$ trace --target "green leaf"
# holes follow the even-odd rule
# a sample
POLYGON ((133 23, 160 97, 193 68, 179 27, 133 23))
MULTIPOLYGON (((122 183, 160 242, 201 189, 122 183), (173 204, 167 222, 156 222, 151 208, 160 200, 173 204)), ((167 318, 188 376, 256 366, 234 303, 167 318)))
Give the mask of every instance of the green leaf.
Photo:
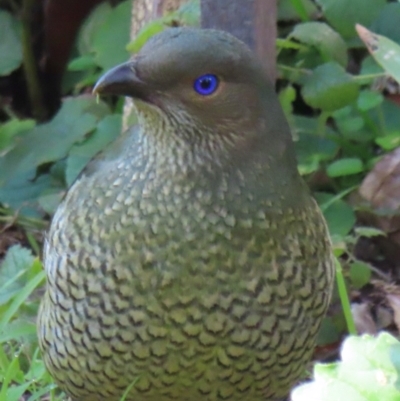
POLYGON ((372 273, 370 268, 367 264, 360 261, 356 261, 356 262, 351 263, 349 273, 352 284, 356 289, 361 289, 364 285, 368 284, 371 278, 371 273, 372 273))
POLYGON ((0 76, 6 76, 21 65, 23 57, 21 40, 19 32, 20 25, 18 20, 8 12, 0 9, 0 76))
POLYGON ((143 27, 136 36, 134 40, 129 43, 125 48, 131 53, 137 53, 150 38, 166 29, 167 27, 174 26, 199 26, 200 18, 200 4, 199 0, 192 0, 186 3, 185 3, 177 10, 164 16, 161 18, 151 21, 145 25, 143 27))
POLYGON ((399 372, 399 367, 394 365, 391 357, 391 353, 393 346, 397 346, 397 353, 399 344, 396 339, 387 333, 382 333, 376 338, 370 336, 354 337, 350 337, 344 342, 341 353, 343 362, 339 370, 339 378, 348 381, 353 382, 354 387, 363 394, 370 394, 371 399, 390 401, 395 401, 399 399, 399 390, 395 387, 399 372))
POLYGON ((12 362, 5 366, 5 370, 4 374, 2 378, 2 385, 0 389, 0 401, 18 401, 18 398, 12 398, 13 394, 10 394, 10 390, 12 393, 12 388, 11 383, 15 381, 20 378, 23 373, 20 367, 18 355, 13 355, 12 362))
MULTIPOLYGON (((357 77, 360 77, 364 75, 373 77, 375 75, 380 74, 384 75, 384 71, 380 65, 376 63, 376 62, 372 56, 368 55, 363 60, 361 64, 361 68, 360 75, 357 77)), ((373 82, 373 79, 370 79, 365 82, 369 84, 373 82)))
POLYGON ((379 14, 385 5, 387 0, 368 0, 367 4, 365 0, 317 0, 317 2, 322 8, 323 13, 330 25, 346 39, 352 38, 356 35, 355 28, 355 24, 369 25, 379 14))
POLYGON ((41 193, 37 200, 38 203, 41 209, 45 211, 47 214, 52 215, 54 214, 58 206, 62 200, 65 194, 66 190, 65 188, 55 188, 51 187, 41 193))
POLYGON ((337 160, 327 166, 327 172, 328 176, 333 177, 340 177, 359 173, 364 170, 363 164, 361 160, 357 158, 344 158, 337 160))
POLYGON ((383 149, 387 151, 390 151, 400 146, 400 131, 396 131, 398 132, 393 132, 384 136, 385 137, 379 137, 375 139, 375 143, 381 147, 383 149))
POLYGON ((173 27, 177 25, 180 26, 191 26, 196 27, 200 26, 200 17, 201 13, 200 8, 200 0, 190 0, 183 3, 177 10, 170 13, 163 17, 164 22, 168 25, 173 27))
POLYGON ((94 39, 98 32, 103 29, 104 24, 109 17, 113 10, 109 2, 103 2, 96 7, 95 7, 88 17, 84 22, 81 27, 78 36, 77 45, 80 55, 83 56, 93 55, 93 45, 94 39))
MULTIPOLYGON (((292 401, 308 401, 312 400, 325 401, 371 401, 360 395, 360 393, 347 383, 336 380, 332 377, 324 383, 320 383, 321 380, 304 384, 296 388, 292 393, 292 401)), ((315 369, 317 372, 317 367, 315 369)))
POLYGON ((28 322, 24 320, 15 320, 8 324, 6 330, 0 332, 0 344, 9 341, 29 337, 36 334, 37 330, 35 322, 28 322))
POLYGON ((354 117, 350 117, 341 119, 335 119, 335 121, 337 125, 337 127, 344 136, 348 137, 347 134, 352 132, 356 132, 363 128, 363 127, 365 123, 363 118, 358 116, 354 117))
POLYGON ((67 161, 66 178, 68 186, 71 186, 79 174, 88 162, 99 152, 118 137, 121 131, 121 127, 122 123, 121 119, 121 115, 109 115, 99 122, 95 132, 83 143, 74 145, 71 149, 67 161))
POLYGON ((1 305, 9 301, 26 283, 26 277, 25 275, 32 265, 35 259, 30 250, 19 245, 13 245, 8 251, 3 261, 0 265, 0 305, 1 305))
POLYGON ((335 123, 338 129, 343 135, 344 137, 348 137, 347 133, 359 131, 364 126, 365 122, 363 118, 357 115, 352 112, 352 107, 347 106, 343 108, 336 111, 332 113, 332 117, 335 119, 335 123))
POLYGON ((384 99, 380 107, 374 108, 367 111, 368 115, 380 130, 380 134, 383 133, 395 133, 399 131, 400 125, 400 119, 399 106, 393 102, 386 99, 384 99))
POLYGON ((367 89, 361 91, 357 100, 357 105, 358 109, 362 111, 366 111, 376 107, 382 103, 384 99, 381 93, 367 89))
POLYGON ((93 38, 92 47, 97 65, 106 70, 107 70, 118 64, 128 60, 129 54, 126 49, 126 46, 129 41, 130 33, 130 25, 132 1, 125 1, 116 6, 107 16, 100 29, 99 29, 94 33, 93 38))
MULTIPOLYGON (((44 270, 41 270, 31 278, 26 284, 12 299, 9 306, 4 313, 0 317, 0 333, 3 332, 8 325, 11 319, 13 318, 20 307, 28 298, 31 294, 40 284, 44 282, 46 276, 44 270)), ((36 259, 33 264, 33 269, 37 270, 34 265, 41 266, 41 263, 36 259)))
POLYGON ((383 36, 375 34, 374 33, 359 25, 357 25, 357 30, 360 37, 363 41, 371 54, 377 62, 379 64, 383 67, 385 71, 395 79, 400 84, 400 46, 391 40, 383 36))
POLYGON ((305 46, 296 42, 292 40, 288 39, 277 38, 276 41, 276 45, 277 49, 293 49, 298 50, 303 49, 306 47, 305 46))
MULTIPOLYGON (((333 159, 339 148, 336 142, 324 135, 319 135, 318 133, 317 120, 315 119, 299 116, 295 116, 294 120, 295 134, 296 139, 295 144, 296 152, 299 164, 299 170, 301 174, 309 174, 315 171, 319 168, 320 162, 333 159)), ((327 133, 331 136, 335 134, 327 127, 327 133)))
POLYGON ((356 100, 359 92, 359 86, 345 70, 335 62, 329 62, 318 67, 313 71, 312 75, 306 78, 302 90, 303 98, 311 107, 323 110, 329 112, 342 108, 356 100))
POLYGON ((358 226, 360 227, 356 227, 354 231, 359 236, 368 237, 366 238, 371 238, 379 236, 386 236, 386 233, 383 231, 379 229, 372 227, 368 227, 358 226))
POLYGON ((292 104, 294 101, 296 97, 296 92, 293 86, 289 84, 286 88, 282 89, 279 93, 279 100, 286 117, 288 120, 292 118, 292 104))
POLYGON ((337 139, 344 149, 348 154, 350 149, 351 154, 356 156, 363 155, 363 151, 358 148, 361 152, 357 152, 352 142, 356 142, 366 144, 364 149, 368 149, 368 156, 370 155, 369 150, 370 144, 376 134, 370 127, 374 127, 369 118, 358 112, 358 110, 353 105, 334 111, 331 116, 334 118, 336 127, 342 136, 337 139))
POLYGON ((20 120, 14 118, 9 120, 3 124, 0 125, 0 149, 2 151, 13 144, 12 139, 15 135, 31 130, 36 124, 35 120, 32 119, 20 120))
POLYGON ((327 317, 325 317, 322 321, 320 329, 318 334, 317 343, 320 346, 329 345, 327 344, 332 344, 340 340, 340 336, 337 328, 331 318, 327 317))
POLYGON ((332 199, 336 197, 335 195, 324 193, 319 192, 314 195, 322 210, 325 218, 326 219, 331 236, 343 237, 347 235, 353 227, 356 221, 355 214, 352 208, 347 203, 340 199, 335 199, 332 203, 332 199))
POLYGON ((291 0, 291 4, 296 11, 296 12, 300 17, 303 21, 307 21, 309 18, 306 8, 302 0, 291 0))
POLYGON ((317 8, 311 0, 279 0, 278 3, 278 21, 285 20, 295 20, 299 17, 304 21, 309 20, 312 16, 318 12, 317 8))
POLYGON ((390 334, 384 332, 375 337, 367 335, 349 337, 344 341, 341 352, 341 362, 326 364, 316 364, 314 368, 314 381, 298 386, 292 393, 292 401, 301 401, 319 400, 328 401, 398 401, 400 395, 398 380, 400 372, 400 343, 390 334))
POLYGON ((325 62, 331 61, 332 60, 337 62, 343 66, 347 66, 347 48, 346 44, 339 34, 326 24, 321 22, 308 22, 296 25, 290 36, 305 44, 313 46, 318 49, 325 62))
POLYGON ((70 98, 65 100, 61 108, 56 115, 50 122, 36 126, 29 132, 23 134, 23 136, 18 137, 18 143, 10 151, 0 158, 0 186, 11 180, 16 176, 30 171, 41 164, 58 160, 66 156, 68 151, 74 143, 83 139, 85 135, 95 129, 98 120, 108 113, 108 110, 104 103, 96 104, 94 97, 88 96, 80 96, 82 97, 70 98))
POLYGON ((400 44, 400 31, 399 27, 400 15, 400 5, 397 1, 397 3, 392 2, 385 5, 378 16, 373 22, 370 27, 370 30, 386 37, 400 44))
MULTIPOLYGON (((25 216, 38 217, 40 214, 35 206, 35 202, 42 192, 47 189, 53 184, 48 174, 44 174, 34 179, 36 173, 36 169, 33 169, 24 173, 16 174, 4 185, 0 187, 0 203, 7 205, 14 210, 18 210, 18 213, 25 216)), ((0 159, 0 165, 1 163, 1 157, 0 159)))
POLYGON ((158 33, 159 33, 168 28, 162 20, 156 20, 150 22, 143 27, 136 36, 134 40, 127 45, 126 48, 130 53, 137 53, 150 38, 158 33))
MULTIPOLYGON (((31 383, 27 382, 19 385, 14 385, 9 387, 7 393, 7 401, 18 401, 22 399, 22 397, 27 390, 31 383)), ((21 374, 23 373, 21 369, 21 374)))
POLYGON ((94 59, 92 55, 85 55, 87 56, 83 56, 73 59, 68 65, 68 70, 71 71, 83 71, 92 69, 96 67, 96 64, 94 59))

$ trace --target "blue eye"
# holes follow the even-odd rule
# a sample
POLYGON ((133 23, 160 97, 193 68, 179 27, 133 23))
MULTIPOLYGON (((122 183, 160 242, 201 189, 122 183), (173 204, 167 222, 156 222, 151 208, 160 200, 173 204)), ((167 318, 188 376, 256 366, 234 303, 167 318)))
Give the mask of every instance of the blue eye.
POLYGON ((194 90, 201 95, 206 96, 210 95, 215 92, 218 87, 219 82, 218 77, 212 74, 206 74, 197 78, 194 83, 194 90))

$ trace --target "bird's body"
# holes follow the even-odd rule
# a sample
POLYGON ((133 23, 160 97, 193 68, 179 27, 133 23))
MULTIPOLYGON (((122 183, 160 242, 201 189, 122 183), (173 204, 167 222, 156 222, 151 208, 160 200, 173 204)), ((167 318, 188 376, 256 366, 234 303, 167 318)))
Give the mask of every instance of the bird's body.
MULTIPOLYGON (((172 80, 164 91, 168 96, 151 97, 140 87, 140 99, 136 103, 140 125, 128 131, 104 154, 93 160, 70 190, 54 216, 45 250, 47 290, 39 315, 39 337, 46 365, 61 388, 78 401, 118 401, 131 384, 126 400, 145 401, 209 401, 219 399, 257 401, 277 400, 285 396, 302 373, 311 355, 317 331, 328 304, 332 285, 333 263, 326 226, 318 208, 298 175, 289 132, 275 97, 260 95, 258 88, 237 117, 221 118, 214 107, 203 120, 194 114, 191 98, 180 98, 179 109, 172 109, 171 89, 177 86, 172 80), (273 115, 277 122, 268 121, 268 115, 273 115), (276 127, 283 122, 282 133, 276 127)), ((188 36, 210 41, 218 46, 227 41, 225 48, 240 46, 237 54, 230 51, 232 67, 240 57, 253 57, 240 42, 221 32, 178 28, 163 34, 172 45, 188 36)), ((156 38, 148 46, 148 52, 157 52, 163 42, 156 38)), ((206 63, 198 66, 199 73, 218 72, 206 63)), ((134 74, 141 73, 140 82, 148 82, 139 63, 134 74)), ((146 61, 146 48, 139 54, 137 63, 146 61)))

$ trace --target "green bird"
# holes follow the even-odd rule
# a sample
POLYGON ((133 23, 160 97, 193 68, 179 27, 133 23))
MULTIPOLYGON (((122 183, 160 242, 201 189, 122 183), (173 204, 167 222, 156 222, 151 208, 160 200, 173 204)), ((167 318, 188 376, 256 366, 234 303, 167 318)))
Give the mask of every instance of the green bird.
POLYGON ((94 87, 94 93, 126 95, 133 98, 139 125, 128 130, 106 151, 92 160, 70 189, 54 216, 44 249, 44 263, 47 276, 47 287, 38 318, 38 333, 45 364, 60 388, 76 401, 117 401, 125 394, 126 400, 133 401, 267 401, 283 399, 302 375, 311 356, 320 324, 329 303, 333 283, 334 263, 326 224, 318 207, 298 173, 294 149, 289 128, 272 86, 254 55, 241 41, 222 31, 185 28, 171 28, 152 38, 133 59, 107 72, 94 87))

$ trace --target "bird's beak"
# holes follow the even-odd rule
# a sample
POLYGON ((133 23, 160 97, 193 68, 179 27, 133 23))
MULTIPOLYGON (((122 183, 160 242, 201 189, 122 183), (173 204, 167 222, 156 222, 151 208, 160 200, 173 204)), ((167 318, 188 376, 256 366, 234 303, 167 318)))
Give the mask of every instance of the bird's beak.
POLYGON ((93 93, 97 95, 114 95, 127 96, 140 99, 145 101, 147 100, 148 88, 144 82, 140 80, 136 73, 135 60, 131 60, 127 62, 119 65, 106 72, 97 82, 93 89, 93 93))

